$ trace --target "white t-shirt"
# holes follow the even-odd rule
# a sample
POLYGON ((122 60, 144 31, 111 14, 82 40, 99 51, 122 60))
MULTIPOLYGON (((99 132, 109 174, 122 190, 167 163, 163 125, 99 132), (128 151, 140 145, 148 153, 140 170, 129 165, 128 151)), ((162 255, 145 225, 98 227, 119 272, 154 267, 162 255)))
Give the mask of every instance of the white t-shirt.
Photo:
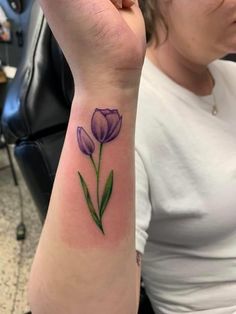
POLYGON ((142 260, 142 275, 147 293, 156 313, 167 314, 189 313, 226 314, 236 313, 236 64, 228 61, 214 61, 209 68, 216 82, 213 93, 219 111, 216 117, 211 112, 214 100, 212 95, 203 97, 198 96, 177 84, 158 69, 146 58, 141 80, 136 127, 136 249, 144 254, 142 260))

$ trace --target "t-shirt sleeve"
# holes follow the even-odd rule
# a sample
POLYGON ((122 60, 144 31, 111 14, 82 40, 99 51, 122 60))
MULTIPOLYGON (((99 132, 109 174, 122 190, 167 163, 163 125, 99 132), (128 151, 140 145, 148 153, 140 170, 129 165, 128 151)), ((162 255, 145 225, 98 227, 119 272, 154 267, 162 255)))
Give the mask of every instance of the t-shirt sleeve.
POLYGON ((135 174, 136 172, 135 187, 136 191, 135 194, 136 228, 136 250, 143 254, 144 254, 145 247, 148 236, 147 230, 149 226, 151 217, 151 203, 149 197, 149 187, 147 174, 143 163, 142 159, 137 151, 135 153, 135 174))

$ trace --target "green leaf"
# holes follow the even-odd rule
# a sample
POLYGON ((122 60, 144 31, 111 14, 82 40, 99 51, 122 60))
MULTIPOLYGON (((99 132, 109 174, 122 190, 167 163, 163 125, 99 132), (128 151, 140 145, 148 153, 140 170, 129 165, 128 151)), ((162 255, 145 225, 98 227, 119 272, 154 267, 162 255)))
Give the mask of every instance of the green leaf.
POLYGON ((89 191, 87 185, 85 181, 80 173, 81 172, 78 172, 80 179, 80 180, 83 190, 85 198, 86 201, 91 215, 94 221, 101 230, 103 233, 102 225, 98 216, 94 208, 89 191))
POLYGON ((111 196, 113 187, 113 170, 112 170, 109 175, 106 182, 102 198, 99 211, 100 215, 100 218, 101 220, 104 213, 111 196))

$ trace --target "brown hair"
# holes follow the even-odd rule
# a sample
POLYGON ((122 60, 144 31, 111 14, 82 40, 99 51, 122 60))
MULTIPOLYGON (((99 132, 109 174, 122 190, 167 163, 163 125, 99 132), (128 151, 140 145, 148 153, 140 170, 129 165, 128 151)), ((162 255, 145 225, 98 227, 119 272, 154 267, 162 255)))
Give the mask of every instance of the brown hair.
POLYGON ((144 17, 145 23, 146 28, 147 42, 152 42, 150 41, 154 40, 158 42, 158 40, 156 28, 157 22, 160 21, 166 26, 163 16, 161 12, 160 7, 159 0, 140 0, 139 3, 144 17))

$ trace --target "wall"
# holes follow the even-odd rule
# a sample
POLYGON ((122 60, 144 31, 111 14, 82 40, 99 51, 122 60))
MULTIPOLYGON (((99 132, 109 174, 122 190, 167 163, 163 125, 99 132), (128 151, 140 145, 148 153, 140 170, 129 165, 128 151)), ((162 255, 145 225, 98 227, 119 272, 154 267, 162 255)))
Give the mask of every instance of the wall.
POLYGON ((8 44, 9 43, 0 43, 0 59, 6 64, 17 67, 19 63, 22 54, 23 48, 18 46, 17 36, 16 35, 16 31, 21 28, 23 31, 24 38, 25 38, 25 34, 27 30, 27 26, 31 7, 34 0, 22 0, 23 4, 23 10, 22 14, 17 14, 13 12, 7 1, 8 0, 0 0, 0 4, 5 12, 9 19, 12 24, 12 42, 8 44))

